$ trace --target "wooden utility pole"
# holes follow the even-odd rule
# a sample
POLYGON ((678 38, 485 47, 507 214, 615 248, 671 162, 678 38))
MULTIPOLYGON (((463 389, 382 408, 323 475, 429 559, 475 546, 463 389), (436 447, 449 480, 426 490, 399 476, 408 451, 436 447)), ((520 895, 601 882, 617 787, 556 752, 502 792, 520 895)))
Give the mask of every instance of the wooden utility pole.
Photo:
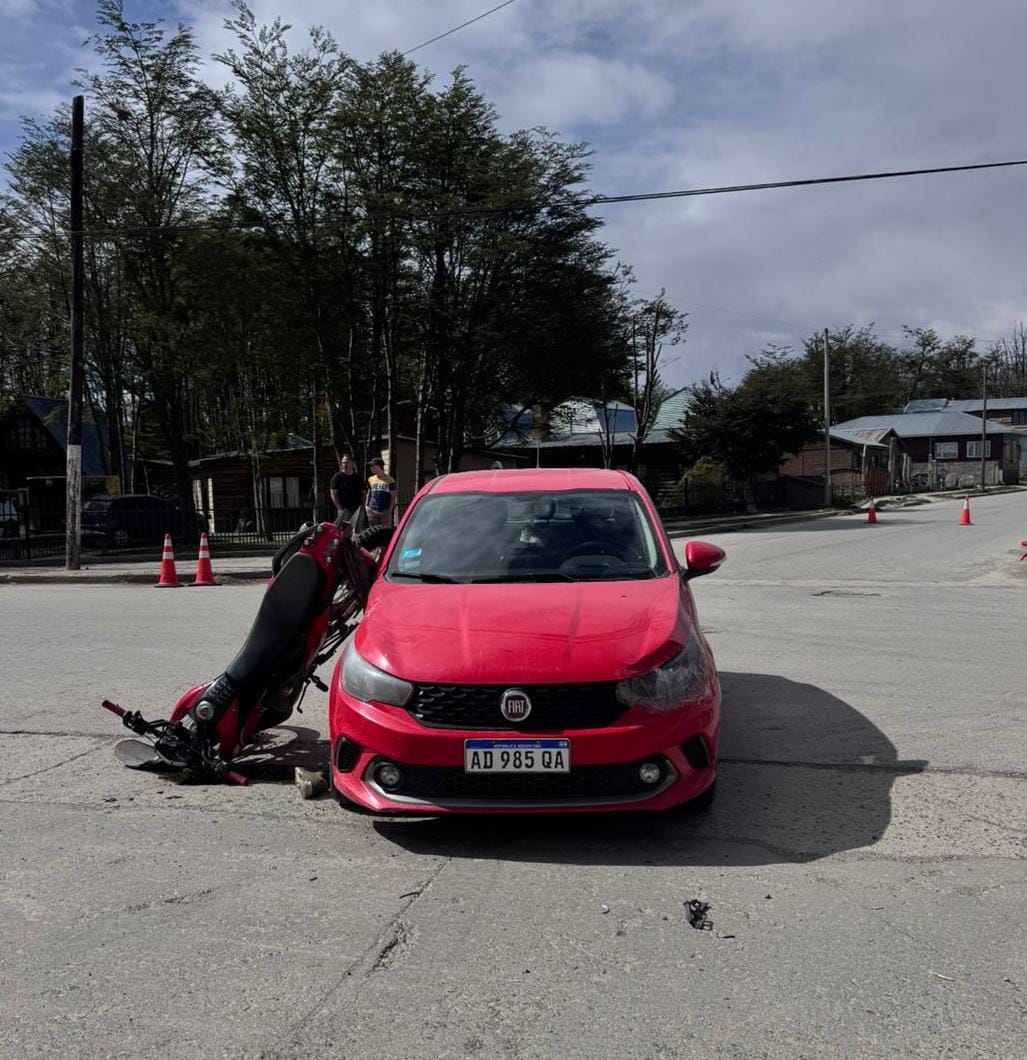
POLYGON ((66 477, 66 570, 80 569, 82 453, 82 415, 84 360, 83 339, 83 176, 84 96, 73 97, 72 111, 70 208, 71 240, 71 359, 67 422, 66 477))
POLYGON ((986 462, 987 440, 987 365, 985 362, 982 366, 982 430, 981 453, 981 490, 984 491, 986 487, 986 462))
POLYGON ((824 458, 825 462, 824 475, 824 506, 830 508, 833 503, 831 476, 830 406, 830 385, 829 344, 828 329, 825 327, 823 335, 824 365, 823 392, 824 424, 824 458))
POLYGON ((313 503, 312 520, 315 526, 321 523, 322 517, 320 498, 320 470, 318 456, 319 441, 317 420, 318 416, 318 406, 316 370, 312 380, 312 463, 313 485, 313 503))

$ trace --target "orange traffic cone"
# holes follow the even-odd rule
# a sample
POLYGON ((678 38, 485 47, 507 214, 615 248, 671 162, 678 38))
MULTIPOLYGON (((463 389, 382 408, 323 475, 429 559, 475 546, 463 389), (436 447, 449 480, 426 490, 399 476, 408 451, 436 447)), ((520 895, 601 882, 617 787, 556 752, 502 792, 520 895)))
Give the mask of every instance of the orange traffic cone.
POLYGON ((214 580, 213 575, 208 540, 206 532, 201 532, 195 579, 190 586, 213 586, 217 584, 214 580))
POLYGON ((866 520, 867 524, 877 524, 877 516, 875 500, 871 497, 866 520))
POLYGON ((177 578, 171 535, 167 532, 164 538, 162 559, 160 569, 160 578, 154 587, 179 587, 180 583, 177 578))
POLYGON ((972 525, 968 496, 964 498, 964 502, 959 521, 959 525, 972 525))

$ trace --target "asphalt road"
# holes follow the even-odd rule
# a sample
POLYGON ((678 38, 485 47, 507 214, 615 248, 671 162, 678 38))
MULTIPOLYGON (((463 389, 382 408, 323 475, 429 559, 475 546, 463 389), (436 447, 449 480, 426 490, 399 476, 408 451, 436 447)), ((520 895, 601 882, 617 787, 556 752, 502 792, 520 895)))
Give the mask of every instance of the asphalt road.
POLYGON ((329 798, 304 803, 289 780, 293 764, 315 764, 323 750, 325 696, 315 693, 297 722, 298 738, 252 766, 262 781, 246 789, 184 786, 119 768, 110 753, 118 732, 97 704, 104 695, 146 712, 162 712, 191 682, 217 672, 237 648, 261 597, 254 585, 157 593, 146 587, 0 585, 0 1056, 363 1057, 1013 1057, 1022 1055, 1027 1009, 1025 952, 1027 563, 1017 564, 1015 544, 1027 535, 1027 494, 977 500, 972 528, 957 526, 958 504, 945 502, 883 514, 874 528, 851 516, 712 537, 729 551, 728 563, 694 589, 722 673, 725 705, 719 799, 709 814, 553 819, 383 820, 341 811, 329 798), (694 897, 710 903, 711 931, 690 928, 683 904, 694 897))

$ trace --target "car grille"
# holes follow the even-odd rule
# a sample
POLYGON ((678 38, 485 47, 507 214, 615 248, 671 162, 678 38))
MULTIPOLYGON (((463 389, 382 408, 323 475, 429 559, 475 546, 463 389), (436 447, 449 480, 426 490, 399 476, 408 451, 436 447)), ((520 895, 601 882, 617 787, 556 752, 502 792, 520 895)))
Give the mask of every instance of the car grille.
POLYGON ((500 713, 500 698, 511 685, 461 685, 421 684, 415 686, 415 693, 407 708, 422 724, 431 727, 476 730, 500 730, 521 729, 532 732, 611 727, 627 709, 616 697, 616 682, 576 684, 517 685, 530 697, 532 708, 528 718, 521 722, 509 722, 500 713))
POLYGON ((663 789, 672 773, 664 757, 657 756, 643 761, 658 761, 664 766, 664 776, 659 784, 645 784, 639 779, 638 768, 641 762, 579 767, 561 774, 468 774, 460 767, 443 767, 402 765, 403 779, 400 785, 384 794, 440 803, 455 801, 508 802, 517 804, 546 803, 580 800, 604 800, 627 799, 650 796, 663 789))

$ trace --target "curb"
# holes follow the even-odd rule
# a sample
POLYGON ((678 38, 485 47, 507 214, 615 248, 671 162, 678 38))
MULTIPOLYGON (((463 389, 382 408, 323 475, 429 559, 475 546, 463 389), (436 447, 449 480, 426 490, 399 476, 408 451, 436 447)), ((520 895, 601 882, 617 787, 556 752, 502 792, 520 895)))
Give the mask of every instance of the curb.
MULTIPOLYGON (((51 573, 37 572, 16 572, 0 573, 0 585, 9 584, 21 584, 86 585, 111 584, 156 585, 157 572, 80 573, 63 571, 51 573)), ((242 582, 261 581, 267 580, 271 575, 270 568, 256 570, 237 570, 221 575, 216 575, 214 579, 217 585, 230 585, 242 582)), ((188 582, 182 582, 180 587, 191 587, 188 582)))
POLYGON ((789 522, 810 521, 816 519, 855 514, 851 509, 831 509, 808 512, 792 512, 762 516, 755 514, 750 517, 743 517, 726 520, 702 522, 665 526, 668 537, 672 539, 694 536, 698 533, 714 532, 721 533, 752 529, 789 522))

